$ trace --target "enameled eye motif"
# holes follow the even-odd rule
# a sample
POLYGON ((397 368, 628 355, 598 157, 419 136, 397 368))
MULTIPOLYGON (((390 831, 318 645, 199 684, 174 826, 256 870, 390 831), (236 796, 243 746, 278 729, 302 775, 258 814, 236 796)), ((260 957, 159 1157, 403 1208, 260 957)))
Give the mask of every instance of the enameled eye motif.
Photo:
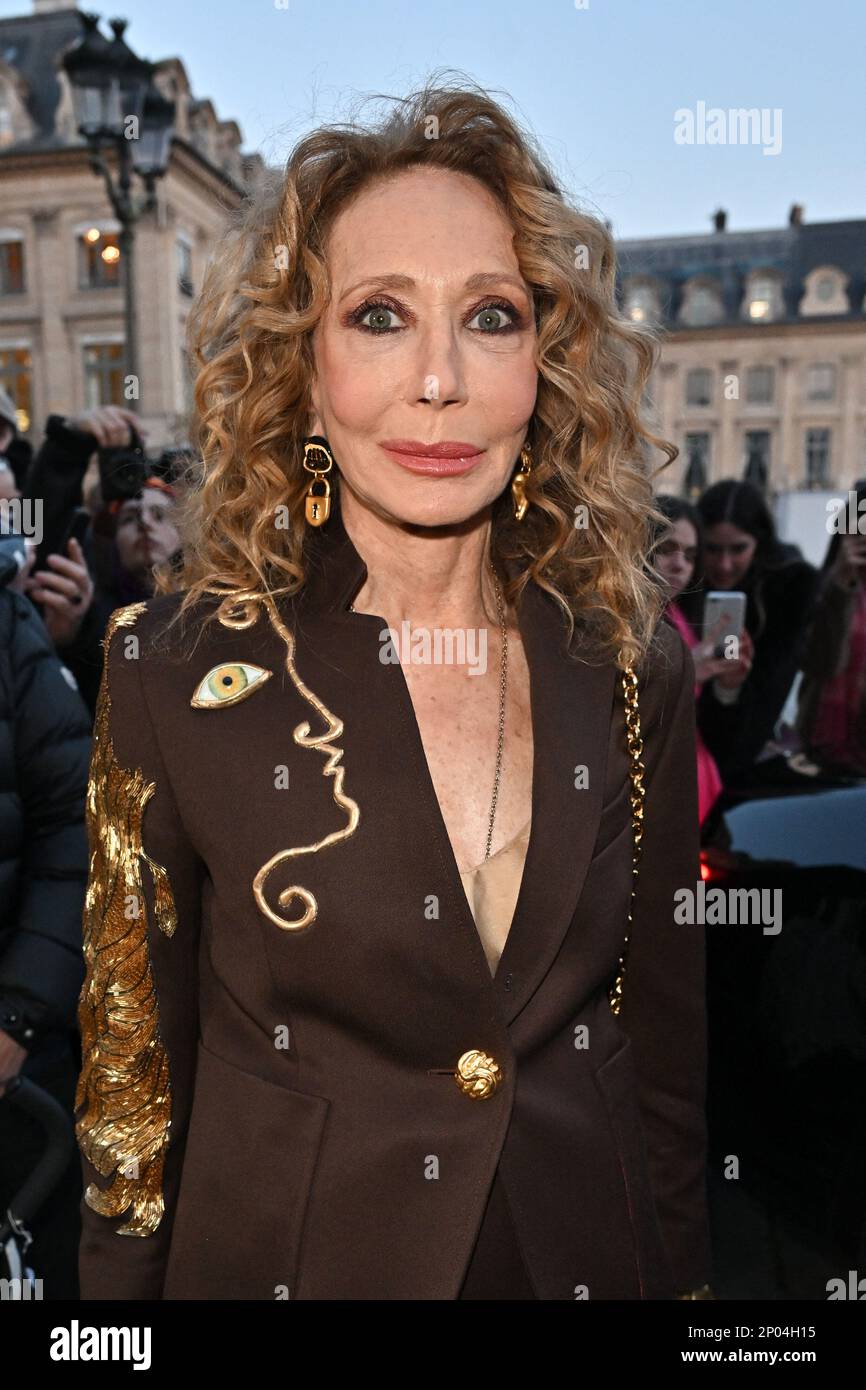
POLYGON ((215 666, 201 680, 191 700, 192 708, 214 708, 235 704, 251 694, 271 676, 272 672, 252 663, 238 662, 227 662, 215 666))

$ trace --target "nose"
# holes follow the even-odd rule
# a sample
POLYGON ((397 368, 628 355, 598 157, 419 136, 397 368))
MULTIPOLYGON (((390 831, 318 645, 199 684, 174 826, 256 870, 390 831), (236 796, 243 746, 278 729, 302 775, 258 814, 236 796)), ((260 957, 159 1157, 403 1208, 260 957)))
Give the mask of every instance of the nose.
POLYGON ((444 310, 441 316, 437 316, 419 333, 416 370, 418 385, 416 398, 440 407, 452 403, 463 403, 466 399, 466 377, 462 351, 448 314, 444 310))

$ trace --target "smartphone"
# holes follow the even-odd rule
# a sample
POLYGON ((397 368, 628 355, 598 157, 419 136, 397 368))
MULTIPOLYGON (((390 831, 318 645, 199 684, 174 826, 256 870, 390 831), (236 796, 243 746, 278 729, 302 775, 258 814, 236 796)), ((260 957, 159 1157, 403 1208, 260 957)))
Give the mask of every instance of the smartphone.
POLYGON ((86 508, 78 507, 74 511, 66 530, 58 553, 66 557, 70 539, 76 539, 83 549, 85 540, 90 527, 90 514, 86 508))
POLYGON ((744 632, 747 602, 747 595, 741 591, 709 591, 706 596, 703 613, 703 641, 713 643, 713 654, 720 657, 726 655, 726 641, 732 637, 741 638, 744 632))

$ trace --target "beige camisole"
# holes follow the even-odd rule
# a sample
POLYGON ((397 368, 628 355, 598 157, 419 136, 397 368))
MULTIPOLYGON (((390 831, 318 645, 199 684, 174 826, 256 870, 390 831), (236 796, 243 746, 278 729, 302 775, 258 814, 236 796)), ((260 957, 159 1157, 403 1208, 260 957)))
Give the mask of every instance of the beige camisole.
POLYGON ((480 936, 491 974, 495 974, 512 922, 522 878, 531 825, 531 818, 515 837, 475 868, 460 873, 468 902, 480 936))

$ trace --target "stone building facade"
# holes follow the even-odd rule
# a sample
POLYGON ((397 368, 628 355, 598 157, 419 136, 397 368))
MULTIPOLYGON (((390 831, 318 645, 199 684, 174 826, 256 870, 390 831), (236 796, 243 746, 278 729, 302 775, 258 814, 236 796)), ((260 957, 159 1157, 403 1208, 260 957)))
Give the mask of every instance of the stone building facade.
POLYGON ((715 214, 715 230, 705 235, 619 241, 618 290, 624 310, 633 320, 657 328, 663 347, 646 396, 650 419, 657 432, 679 446, 681 456, 660 476, 659 489, 694 496, 708 484, 727 477, 751 476, 773 496, 793 490, 844 490, 866 473, 866 220, 807 224, 800 205, 791 207, 787 227, 762 231, 731 232, 724 211, 715 214))
MULTIPOLYGON (((28 437, 38 441, 48 413, 71 414, 102 403, 124 404, 124 302, 116 223, 102 180, 90 167, 87 149, 76 133, 70 85, 60 64, 64 52, 82 36, 78 10, 46 0, 35 0, 33 15, 0 20, 0 382, 17 403, 19 426, 28 437)), ((176 103, 175 131, 168 170, 157 183, 157 207, 138 221, 135 242, 135 286, 140 396, 137 404, 150 448, 185 442, 192 390, 185 352, 185 322, 208 259, 232 213, 268 173, 259 155, 242 153, 242 135, 235 121, 220 119, 211 101, 194 97, 181 59, 159 61, 154 79, 161 92, 176 103)))

